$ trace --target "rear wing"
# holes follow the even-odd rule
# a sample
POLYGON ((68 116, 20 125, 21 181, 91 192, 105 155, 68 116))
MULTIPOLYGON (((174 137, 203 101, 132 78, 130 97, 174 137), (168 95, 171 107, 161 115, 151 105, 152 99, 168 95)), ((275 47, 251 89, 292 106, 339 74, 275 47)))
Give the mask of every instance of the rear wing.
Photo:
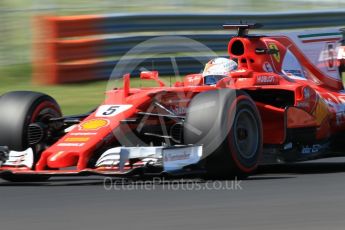
POLYGON ((311 63, 323 72, 323 74, 335 80, 340 82, 341 78, 339 72, 338 54, 342 45, 343 35, 340 30, 340 28, 328 28, 326 29, 318 29, 302 30, 284 33, 284 35, 290 38, 310 61, 311 63))
POLYGON ((239 23, 241 24, 227 24, 223 25, 223 28, 226 29, 236 29, 238 31, 237 36, 240 37, 244 37, 248 35, 249 29, 255 29, 263 27, 263 25, 258 23, 253 23, 245 24, 239 23))
MULTIPOLYGON (((313 66, 320 70, 324 77, 334 82, 339 90, 342 89, 341 82, 345 85, 345 30, 338 27, 333 28, 315 29, 308 29, 278 32, 272 32, 265 34, 269 37, 273 38, 282 36, 287 37, 296 45, 301 52, 301 54, 305 56, 313 66)), ((250 29, 262 28, 262 25, 257 23, 238 23, 236 24, 227 24, 223 25, 223 29, 236 29, 238 32, 237 37, 249 37, 248 33, 250 29)), ((286 60, 283 56, 281 60, 286 60)), ((322 77, 319 81, 323 82, 322 77)), ((288 58, 285 62, 289 62, 288 58)), ((285 48, 289 49, 289 46, 285 48)))

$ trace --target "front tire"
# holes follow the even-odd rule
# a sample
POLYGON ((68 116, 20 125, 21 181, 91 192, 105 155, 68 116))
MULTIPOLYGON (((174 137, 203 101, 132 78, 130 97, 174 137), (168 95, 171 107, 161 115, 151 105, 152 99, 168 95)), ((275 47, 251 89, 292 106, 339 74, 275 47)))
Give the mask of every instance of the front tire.
MULTIPOLYGON (((29 132, 29 125, 33 123, 39 123, 46 127, 48 134, 52 128, 49 122, 51 118, 61 117, 62 115, 60 108, 56 101, 51 97, 41 93, 26 91, 15 91, 4 94, 0 98, 0 146, 8 146, 9 150, 23 151, 31 147, 34 153, 34 166, 39 158, 42 151, 48 146, 47 137, 42 137, 42 139, 37 140, 37 143, 33 143, 28 134, 29 132)), ((4 175, 4 179, 15 182, 45 180, 49 178, 45 176, 38 176, 4 175)))
POLYGON ((185 144, 203 144, 203 164, 207 171, 210 177, 225 178, 236 176, 244 177, 254 172, 257 166, 262 150, 262 128, 260 115, 255 104, 248 94, 243 91, 237 90, 224 89, 220 90, 210 91, 196 95, 192 100, 188 109, 184 129, 184 138, 185 144))

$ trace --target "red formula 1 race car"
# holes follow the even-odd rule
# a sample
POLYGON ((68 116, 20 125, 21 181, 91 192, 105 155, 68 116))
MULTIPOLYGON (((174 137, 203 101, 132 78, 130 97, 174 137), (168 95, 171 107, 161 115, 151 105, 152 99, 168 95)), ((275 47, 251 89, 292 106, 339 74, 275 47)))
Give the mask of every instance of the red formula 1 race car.
POLYGON ((339 31, 302 35, 293 33, 288 36, 270 36, 248 35, 248 30, 256 25, 224 25, 228 29, 238 29, 238 35, 231 38, 228 45, 229 58, 217 58, 208 62, 203 73, 187 75, 183 80, 168 88, 158 77, 157 72, 141 72, 141 80, 150 79, 159 82, 160 87, 150 88, 130 88, 130 77, 126 74, 123 79, 123 87, 107 91, 106 98, 102 104, 90 113, 72 116, 63 116, 57 103, 53 98, 41 93, 21 91, 7 93, 0 97, 0 174, 2 178, 12 181, 30 181, 45 180, 52 176, 79 175, 131 176, 164 174, 181 175, 199 173, 215 176, 249 175, 254 172, 259 164, 278 162, 293 162, 337 155, 343 148, 345 129, 345 96, 335 53, 342 48, 340 44, 341 36, 339 31))

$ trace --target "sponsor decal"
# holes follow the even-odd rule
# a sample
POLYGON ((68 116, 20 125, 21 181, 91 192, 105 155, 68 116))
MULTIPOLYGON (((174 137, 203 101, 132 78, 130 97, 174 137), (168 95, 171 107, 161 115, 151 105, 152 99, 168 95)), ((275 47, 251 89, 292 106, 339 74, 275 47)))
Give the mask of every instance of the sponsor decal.
POLYGON ((276 44, 274 43, 268 43, 268 46, 270 50, 274 50, 277 51, 272 54, 272 55, 275 60, 275 61, 279 63, 280 61, 280 52, 276 44))
POLYGON ((97 133, 95 132, 79 132, 75 133, 71 133, 68 135, 73 136, 88 136, 97 135, 97 133))
POLYGON ((256 79, 255 84, 258 85, 269 85, 278 84, 278 80, 275 76, 271 75, 260 75, 256 77, 256 79))
POLYGON ((302 150, 301 151, 302 154, 307 154, 316 153, 320 151, 321 147, 321 145, 317 144, 310 146, 303 146, 302 150))
POLYGON ((84 145, 86 143, 60 143, 56 146, 65 147, 80 147, 84 145))
POLYGON ((99 130, 99 129, 109 125, 109 120, 105 119, 92 119, 87 121, 86 121, 80 124, 79 127, 80 130, 86 130, 84 131, 95 130, 99 130))
POLYGON ((273 72, 273 69, 270 63, 268 62, 264 62, 262 67, 265 72, 273 72))
POLYGON ((99 117, 112 117, 117 115, 127 110, 133 106, 131 105, 101 105, 97 110, 96 115, 94 116, 99 117))
POLYGON ((317 153, 321 151, 326 149, 329 145, 329 143, 323 143, 321 144, 307 145, 303 145, 301 150, 301 154, 310 154, 317 153))
POLYGON ((181 160, 185 160, 190 158, 191 154, 185 151, 181 152, 179 152, 167 154, 164 155, 164 160, 165 162, 181 160))
POLYGON ((163 149, 163 166, 165 171, 170 171, 182 169, 185 166, 197 163, 201 158, 202 154, 202 146, 190 146, 192 147, 175 148, 171 148, 163 149))
POLYGON ((91 138, 87 137, 68 137, 63 140, 66 142, 86 142, 91 138))

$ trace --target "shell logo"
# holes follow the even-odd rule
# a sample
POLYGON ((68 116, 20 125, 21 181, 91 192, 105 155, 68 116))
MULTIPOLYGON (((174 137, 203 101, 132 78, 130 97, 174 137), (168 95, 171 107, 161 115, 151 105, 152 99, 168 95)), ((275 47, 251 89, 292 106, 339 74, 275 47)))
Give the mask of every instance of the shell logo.
POLYGON ((99 130, 101 128, 109 125, 109 120, 105 119, 93 119, 86 121, 79 125, 79 129, 82 130, 99 130))

